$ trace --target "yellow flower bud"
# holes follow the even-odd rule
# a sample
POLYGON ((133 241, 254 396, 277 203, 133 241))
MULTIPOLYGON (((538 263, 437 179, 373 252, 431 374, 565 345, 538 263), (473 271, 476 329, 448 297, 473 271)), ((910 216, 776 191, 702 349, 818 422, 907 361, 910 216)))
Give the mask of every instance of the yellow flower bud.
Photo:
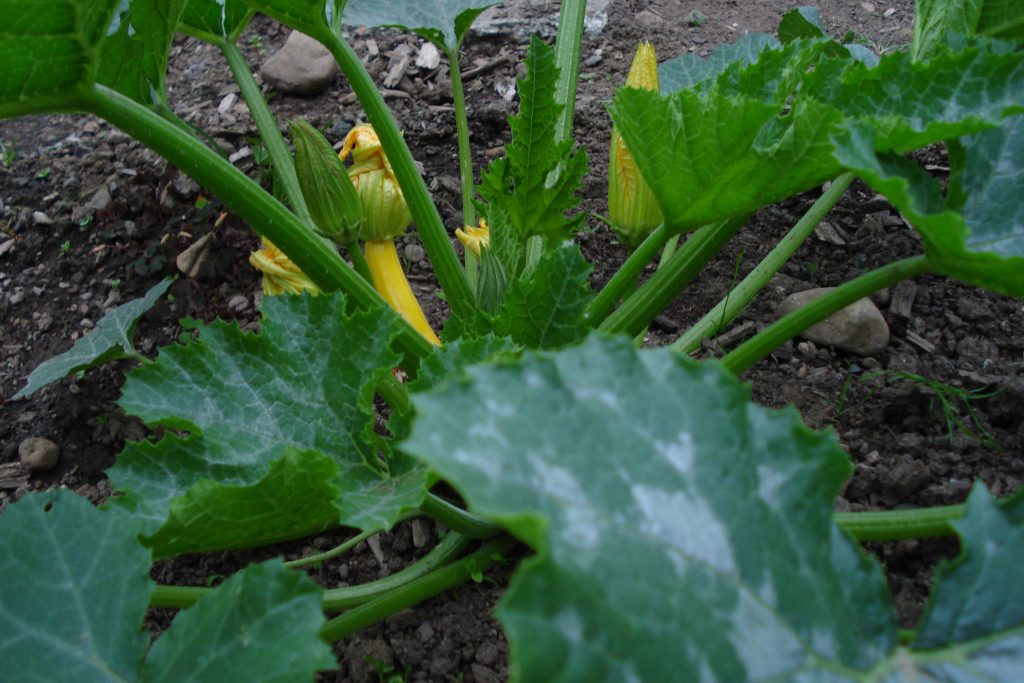
POLYGON ((303 291, 307 291, 316 296, 321 290, 280 250, 267 239, 262 237, 262 248, 252 253, 249 258, 250 264, 263 273, 262 289, 266 295, 297 294, 303 291))
POLYGON ((369 124, 360 124, 350 130, 338 156, 343 161, 351 154, 354 162, 347 172, 362 202, 364 218, 360 233, 361 240, 372 241, 392 239, 401 235, 411 222, 412 217, 394 173, 374 130, 369 124))
MULTIPOLYGON (((655 197, 642 176, 619 131, 613 126, 609 164, 609 188, 608 192, 609 218, 613 229, 624 244, 632 249, 645 239, 663 220, 660 208, 655 197)), ((638 46, 626 83, 626 87, 655 91, 659 90, 656 56, 653 45, 643 40, 638 46)))
POLYGON ((489 227, 485 219, 479 219, 479 227, 465 226, 465 230, 460 229, 456 229, 456 236, 466 249, 473 253, 477 258, 481 258, 481 248, 485 248, 489 246, 489 227))

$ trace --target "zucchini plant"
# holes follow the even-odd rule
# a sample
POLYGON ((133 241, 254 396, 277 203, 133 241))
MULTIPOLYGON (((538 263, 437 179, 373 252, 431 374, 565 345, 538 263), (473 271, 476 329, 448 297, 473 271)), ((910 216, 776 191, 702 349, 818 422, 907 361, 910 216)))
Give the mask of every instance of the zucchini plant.
MULTIPOLYGON (((564 0, 555 47, 531 41, 510 145, 474 182, 458 58, 461 43, 488 0, 0 0, 0 116, 89 111, 124 130, 206 186, 276 248, 253 261, 288 265, 300 294, 266 295, 258 334, 219 321, 200 327, 198 339, 145 357, 133 349, 133 325, 168 285, 113 310, 71 350, 34 370, 17 399, 67 375, 118 358, 135 359, 118 403, 162 434, 127 444, 108 474, 117 494, 101 509, 64 490, 27 495, 0 515, 0 650, 5 680, 306 680, 337 665, 328 644, 485 571, 524 544, 534 552, 519 568, 497 613, 510 641, 510 677, 518 681, 1015 681, 1024 667, 1024 602, 1014 590, 1024 578, 1024 496, 997 501, 978 483, 963 506, 835 514, 832 503, 853 467, 832 433, 806 429, 795 411, 757 407, 737 375, 801 331, 878 289, 925 271, 1024 299, 1024 10, 1013 3, 919 0, 913 50, 881 56, 826 35, 814 10, 798 8, 785 16, 776 35, 748 35, 703 59, 683 54, 652 68, 653 51, 641 49, 638 75, 609 104, 616 131, 615 227, 629 231, 630 256, 601 292, 589 286, 591 268, 572 239, 582 222, 577 192, 588 161, 570 137, 585 2, 564 0), (330 218, 301 164, 299 170, 235 43, 256 10, 311 36, 330 49, 362 106, 382 152, 373 169, 393 174, 452 313, 437 340, 390 308, 375 288, 352 230, 371 219, 349 203, 340 241, 354 267, 324 235, 330 218), (711 330, 731 321, 803 241, 856 176, 887 197, 922 237, 922 254, 869 271, 782 319, 715 361, 697 362, 688 355, 711 330), (384 100, 341 32, 343 23, 406 28, 435 43, 451 64, 466 226, 445 227, 384 100), (155 584, 148 576, 154 558, 271 544, 345 526, 363 539, 415 514, 433 517, 451 529, 425 558, 385 580, 344 588, 315 585, 295 567, 327 556, 253 564, 212 589, 155 584), (284 204, 224 160, 173 114, 164 85, 169 45, 180 30, 222 50, 264 140, 284 204), (792 231, 724 301, 669 348, 642 351, 632 340, 684 289, 756 208, 832 182, 792 231), (912 631, 900 631, 881 568, 859 541, 959 535, 961 555, 940 569, 924 615, 912 631), (950 181, 944 189, 904 154, 936 142, 949 150, 950 181), (182 610, 153 644, 139 626, 151 605, 182 610), (389 406, 386 434, 375 428, 375 395, 389 406), (638 275, 661 252, 660 268, 639 287, 638 275), (457 227, 467 248, 461 262, 449 234, 457 227)), ((321 143, 297 122, 296 157, 325 159, 321 143)), ((401 276, 376 251, 368 258, 387 281, 401 276)), ((314 180, 347 181, 336 168, 314 180)), ((389 243, 392 228, 371 239, 389 243)))

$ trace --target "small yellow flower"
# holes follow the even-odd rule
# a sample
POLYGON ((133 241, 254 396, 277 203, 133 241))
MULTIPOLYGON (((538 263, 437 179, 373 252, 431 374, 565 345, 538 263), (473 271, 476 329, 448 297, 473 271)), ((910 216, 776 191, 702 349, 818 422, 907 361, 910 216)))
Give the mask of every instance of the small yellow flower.
POLYGON ((297 294, 303 291, 307 291, 316 296, 321 290, 279 249, 266 238, 262 238, 262 248, 252 253, 249 258, 250 264, 263 273, 262 286, 263 293, 268 295, 297 294))
POLYGON ((351 154, 354 163, 347 172, 362 202, 364 219, 361 229, 360 238, 369 241, 392 239, 401 235, 411 222, 412 217, 392 168, 385 155, 376 132, 369 124, 361 124, 350 129, 338 157, 343 161, 351 154))
POLYGON ((460 229, 456 229, 456 236, 466 249, 473 253, 477 258, 481 258, 481 249, 489 247, 489 227, 485 219, 479 219, 479 227, 465 226, 465 230, 460 229))
MULTIPOLYGON (((609 188, 608 193, 609 217, 612 227, 623 243, 632 249, 645 239, 663 220, 659 205, 630 152, 617 128, 613 128, 609 164, 609 188)), ((643 40, 638 46, 626 83, 627 87, 655 91, 659 90, 656 55, 653 46, 643 40)))

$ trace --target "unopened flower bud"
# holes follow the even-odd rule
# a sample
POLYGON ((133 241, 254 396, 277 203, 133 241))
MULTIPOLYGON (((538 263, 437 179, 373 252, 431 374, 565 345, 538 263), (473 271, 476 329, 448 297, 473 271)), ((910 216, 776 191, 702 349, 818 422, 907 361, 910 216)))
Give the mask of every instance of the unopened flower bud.
MULTIPOLYGON (((632 249, 645 239, 663 220, 658 202, 641 174, 640 170, 616 127, 613 127, 609 163, 609 185, 608 194, 609 218, 613 229, 624 244, 632 249)), ((626 87, 655 91, 659 90, 656 56, 653 46, 644 40, 638 46, 626 83, 626 87)))
POLYGON ((311 217, 320 233, 338 243, 347 244, 357 239, 363 218, 362 204, 344 166, 324 136, 309 123, 301 119, 295 119, 289 126, 290 136, 295 149, 295 167, 301 190, 311 217))
POLYGON ((262 286, 263 293, 268 295, 291 294, 297 294, 303 291, 308 291, 315 296, 321 292, 320 288, 307 276, 279 249, 266 238, 262 238, 262 248, 252 253, 249 258, 249 263, 263 273, 262 286))
POLYGON ((353 127, 346 137, 338 158, 344 160, 351 154, 354 162, 347 172, 362 203, 364 220, 360 235, 364 241, 376 241, 393 239, 401 235, 411 222, 412 217, 394 173, 374 130, 368 123, 353 127))

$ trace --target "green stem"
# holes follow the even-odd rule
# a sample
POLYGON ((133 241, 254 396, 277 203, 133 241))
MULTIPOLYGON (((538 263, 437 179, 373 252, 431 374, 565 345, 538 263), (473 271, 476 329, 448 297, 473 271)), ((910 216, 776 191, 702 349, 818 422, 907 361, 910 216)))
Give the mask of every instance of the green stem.
POLYGON ((562 0, 555 49, 556 66, 560 69, 555 92, 555 101, 564 106, 556 123, 555 136, 556 144, 571 138, 573 130, 574 112, 580 63, 581 43, 586 11, 586 0, 562 0))
POLYGON ((343 246, 346 250, 356 271, 367 283, 372 285, 372 278, 367 261, 360 245, 358 239, 352 239, 344 242, 343 246))
POLYGON ((394 412, 402 413, 410 411, 412 407, 411 401, 407 387, 403 384, 390 372, 376 385, 376 390, 381 399, 385 401, 392 410, 394 412))
POLYGON ((420 237, 448 303, 453 313, 467 319, 473 318, 476 310, 476 300, 435 205, 423 180, 419 173, 411 153, 372 78, 348 43, 334 33, 321 32, 316 37, 329 49, 347 78, 379 138, 397 179, 419 232, 420 237))
POLYGON ((501 527, 452 504, 429 492, 420 508, 424 514, 442 523, 449 528, 469 538, 482 539, 492 538, 502 531, 501 527))
POLYGON ((717 224, 705 226, 694 232, 661 269, 654 273, 638 291, 625 301, 622 306, 604 320, 599 329, 611 333, 623 333, 634 336, 647 325, 697 276, 708 260, 714 256, 746 221, 746 216, 730 218, 717 224))
POLYGON ((891 263, 857 277, 784 317, 723 357, 722 362, 725 367, 736 373, 741 373, 771 353, 782 344, 808 328, 864 297, 900 281, 928 271, 929 262, 926 256, 916 256, 891 263))
MULTIPOLYGON (((449 533, 428 553, 415 563, 396 573, 378 580, 355 586, 325 590, 322 594, 323 611, 335 611, 352 607, 364 603, 410 582, 452 561, 473 541, 456 533, 449 533)), ((156 585, 149 601, 150 607, 158 607, 184 609, 192 606, 201 598, 212 590, 211 588, 167 585, 156 585)))
POLYGON ((965 515, 966 504, 954 505, 905 510, 850 512, 834 512, 834 519, 837 524, 859 541, 886 541, 955 535, 952 523, 965 515))
POLYGON ((455 560, 474 540, 453 532, 444 536, 436 546, 419 560, 400 571, 378 580, 354 586, 325 590, 323 594, 323 611, 336 611, 353 607, 370 601, 411 582, 455 560))
POLYGON ((233 76, 238 85, 263 143, 271 160, 276 180, 281 185, 294 213, 305 223, 312 228, 313 222, 304 199, 294 166, 293 157, 272 113, 267 105, 242 53, 235 43, 220 40, 218 45, 223 52, 233 76))
MULTIPOLYGON (((220 157, 196 139, 136 102, 104 86, 96 85, 83 104, 84 108, 103 118, 155 151, 211 191, 245 220, 260 234, 265 236, 281 249, 324 291, 342 290, 362 308, 372 308, 385 305, 376 291, 342 260, 334 247, 325 242, 278 201, 262 189, 226 160, 220 157)), ((414 329, 400 320, 401 330, 398 343, 402 351, 420 357, 428 356, 434 348, 414 329)))
POLYGON ((669 261, 676 251, 680 237, 679 235, 673 235, 664 246, 657 268, 660 269, 669 261))
POLYGON ((736 318, 812 233, 818 224, 839 200, 854 178, 853 174, 846 173, 836 178, 829 187, 815 202, 787 234, 752 271, 709 312, 669 347, 680 353, 690 353, 698 349, 703 338, 716 335, 736 318))
POLYGON ((654 231, 634 250, 630 254, 624 263, 587 307, 583 315, 584 320, 594 327, 602 323, 613 310, 620 300, 628 297, 636 288, 637 279, 647 265, 670 238, 670 232, 663 224, 654 231))
POLYGON ((360 533, 345 541, 339 545, 327 551, 283 563, 286 568, 298 568, 317 563, 326 561, 343 554, 363 541, 379 532, 375 530, 360 533))
POLYGON ((421 602, 441 592, 452 588, 485 571, 495 564, 504 560, 503 555, 515 548, 516 540, 506 536, 484 544, 480 549, 463 559, 419 578, 376 599, 356 607, 329 621, 321 628, 320 637, 327 642, 334 642, 382 620, 403 609, 421 602))
MULTIPOLYGON (((465 226, 476 226, 475 208, 473 204, 474 188, 474 176, 464 89, 462 80, 458 46, 454 51, 445 50, 449 63, 455 115, 461 184, 462 221, 465 226)), ((478 269, 478 260, 470 250, 464 248, 465 272, 471 291, 477 291, 478 269)))

